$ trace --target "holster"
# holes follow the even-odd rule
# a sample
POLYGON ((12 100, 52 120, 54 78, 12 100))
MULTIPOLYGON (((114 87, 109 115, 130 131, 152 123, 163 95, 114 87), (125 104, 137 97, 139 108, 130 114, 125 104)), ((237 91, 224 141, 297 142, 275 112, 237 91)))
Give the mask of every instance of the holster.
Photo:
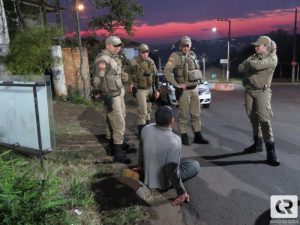
POLYGON ((175 89, 175 95, 178 102, 180 98, 183 93, 183 89, 182 88, 174 87, 175 89))
POLYGON ((106 107, 108 112, 112 112, 113 110, 113 106, 112 108, 113 102, 113 97, 112 97, 108 95, 105 95, 100 97, 103 101, 103 102, 106 107))

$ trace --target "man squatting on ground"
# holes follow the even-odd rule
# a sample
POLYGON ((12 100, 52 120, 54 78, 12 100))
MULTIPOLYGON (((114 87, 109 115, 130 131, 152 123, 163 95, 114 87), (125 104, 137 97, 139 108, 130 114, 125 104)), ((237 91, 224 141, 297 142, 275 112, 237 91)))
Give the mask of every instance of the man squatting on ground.
POLYGON ((186 191, 183 182, 188 180, 197 175, 200 169, 200 165, 198 161, 187 159, 180 159, 181 155, 181 148, 182 146, 180 137, 172 132, 172 126, 174 122, 174 117, 172 109, 168 106, 161 106, 155 113, 155 118, 156 124, 152 123, 145 126, 142 130, 138 153, 138 168, 141 169, 144 175, 144 184, 151 188, 156 188, 160 190, 166 190, 171 187, 175 188, 178 196, 172 203, 174 205, 179 205, 184 202, 190 200, 190 197, 186 191))
POLYGON ((173 52, 169 58, 164 70, 164 75, 167 81, 173 85, 175 89, 176 97, 178 101, 178 128, 181 135, 182 140, 182 144, 189 145, 189 138, 187 134, 187 130, 189 115, 191 118, 192 129, 194 133, 194 143, 203 144, 207 144, 210 142, 202 137, 200 116, 201 112, 198 89, 198 84, 202 76, 199 65, 196 59, 196 54, 191 50, 192 42, 189 36, 183 36, 180 41, 180 51, 173 52))
POLYGON ((238 68, 239 72, 244 73, 244 77, 243 84, 245 88, 245 104, 246 112, 252 125, 254 144, 244 150, 244 152, 249 153, 260 152, 263 150, 262 139, 264 139, 267 153, 267 162, 273 166, 278 166, 280 163, 275 153, 274 138, 271 123, 271 118, 273 114, 271 107, 271 98, 272 92, 270 88, 274 72, 278 62, 278 59, 276 53, 276 43, 267 36, 261 36, 253 43, 256 53, 252 55, 240 64, 238 68))
POLYGON ((139 138, 142 129, 145 125, 150 123, 152 108, 151 97, 157 99, 159 96, 158 86, 157 69, 155 65, 153 60, 149 56, 149 47, 145 44, 141 44, 138 49, 139 55, 131 61, 132 66, 131 77, 131 84, 130 89, 137 88, 136 96, 138 105, 137 110, 138 119, 137 121, 139 138))
POLYGON ((123 44, 119 38, 115 36, 109 36, 105 41, 106 48, 102 52, 96 56, 94 63, 93 93, 95 98, 99 99, 99 98, 103 99, 104 103, 106 107, 106 121, 110 131, 113 142, 113 149, 112 153, 114 156, 114 162, 130 163, 130 159, 127 159, 126 152, 124 152, 122 147, 124 139, 125 125, 125 121, 123 109, 124 99, 124 95, 121 94, 124 89, 122 82, 122 63, 118 54, 123 44))

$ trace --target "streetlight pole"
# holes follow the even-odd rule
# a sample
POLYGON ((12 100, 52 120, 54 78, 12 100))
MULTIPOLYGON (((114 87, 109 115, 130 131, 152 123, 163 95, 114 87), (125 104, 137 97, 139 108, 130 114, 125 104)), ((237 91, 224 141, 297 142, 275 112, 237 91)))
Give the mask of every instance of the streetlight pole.
POLYGON ((231 20, 227 18, 217 18, 217 22, 218 21, 228 22, 228 32, 227 49, 227 64, 226 79, 227 83, 229 81, 230 71, 230 53, 231 37, 231 20))
POLYGON ((79 15, 78 11, 85 9, 83 5, 78 3, 78 0, 76 0, 74 1, 75 5, 75 9, 74 7, 75 12, 76 28, 77 37, 78 41, 78 44, 80 56, 80 66, 79 70, 80 72, 80 76, 82 80, 83 84, 83 93, 86 98, 86 87, 85 78, 83 74, 83 54, 82 45, 80 29, 79 19, 79 15))

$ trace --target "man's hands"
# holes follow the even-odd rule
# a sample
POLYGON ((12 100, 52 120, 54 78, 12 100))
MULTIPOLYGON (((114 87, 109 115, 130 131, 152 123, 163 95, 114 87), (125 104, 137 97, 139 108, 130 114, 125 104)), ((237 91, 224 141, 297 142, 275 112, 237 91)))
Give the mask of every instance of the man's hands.
POLYGON ((180 88, 184 90, 186 89, 186 84, 179 84, 178 83, 177 88, 180 88))
POLYGON ((171 204, 174 206, 178 206, 185 202, 189 202, 190 198, 190 196, 186 193, 188 192, 184 192, 183 194, 178 196, 171 204))

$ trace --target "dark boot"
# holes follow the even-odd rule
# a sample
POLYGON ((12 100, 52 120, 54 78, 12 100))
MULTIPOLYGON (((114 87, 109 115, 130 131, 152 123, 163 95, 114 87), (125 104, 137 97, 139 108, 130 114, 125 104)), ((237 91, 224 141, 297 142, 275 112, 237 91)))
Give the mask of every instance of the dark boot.
POLYGON ((122 148, 122 144, 114 144, 114 156, 113 160, 114 162, 118 162, 128 164, 132 161, 131 160, 127 158, 126 153, 125 154, 122 148))
POLYGON ((123 143, 122 146, 123 150, 128 150, 130 148, 130 144, 128 142, 128 138, 124 137, 123 143))
POLYGON ((209 144, 209 141, 205 139, 204 138, 202 135, 201 131, 197 131, 199 132, 195 132, 194 135, 194 143, 201 144, 209 144))
POLYGON ((269 142, 267 143, 266 143, 267 159, 268 164, 272 166, 279 166, 280 164, 280 163, 276 155, 275 150, 274 142, 269 142))
POLYGON ((183 133, 182 135, 181 133, 181 138, 183 146, 184 145, 190 145, 189 138, 187 134, 188 133, 183 133))
POLYGON ((262 152, 263 150, 263 141, 262 137, 254 136, 254 144, 244 149, 244 152, 247 153, 251 153, 262 152))
POLYGON ((138 136, 139 140, 141 136, 141 132, 143 128, 145 125, 138 125, 138 136))
POLYGON ((114 154, 114 148, 113 139, 110 139, 109 142, 107 149, 107 153, 109 156, 113 156, 114 154))

